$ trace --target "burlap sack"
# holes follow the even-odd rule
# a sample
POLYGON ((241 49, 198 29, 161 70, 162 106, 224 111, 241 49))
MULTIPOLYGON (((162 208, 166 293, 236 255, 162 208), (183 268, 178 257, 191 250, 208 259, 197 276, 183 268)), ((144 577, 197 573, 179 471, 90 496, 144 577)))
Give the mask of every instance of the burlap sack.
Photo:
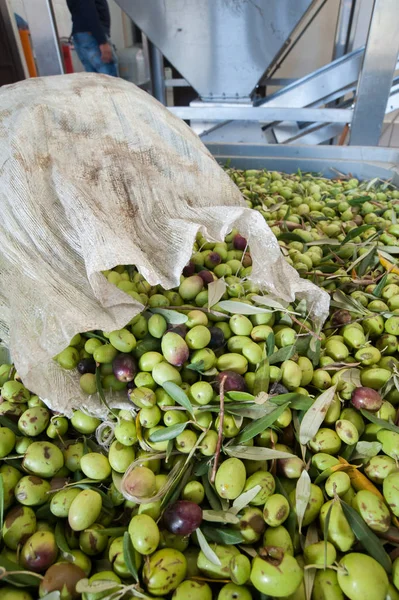
POLYGON ((62 370, 52 358, 66 346, 74 334, 94 329, 111 330, 121 328, 143 307, 107 281, 100 271, 121 264, 134 264, 149 282, 169 288, 178 285, 180 273, 190 257, 195 236, 200 228, 209 240, 221 240, 235 226, 249 240, 253 261, 252 279, 280 298, 290 301, 296 296, 306 298, 315 318, 320 322, 327 316, 329 296, 298 275, 283 259, 276 239, 260 214, 247 208, 238 190, 189 127, 146 93, 124 80, 93 74, 77 74, 28 80, 0 89, 0 248, 0 337, 8 344, 17 369, 26 386, 43 398, 50 407, 69 414, 74 405, 101 412, 98 398, 83 396, 76 375, 62 370))

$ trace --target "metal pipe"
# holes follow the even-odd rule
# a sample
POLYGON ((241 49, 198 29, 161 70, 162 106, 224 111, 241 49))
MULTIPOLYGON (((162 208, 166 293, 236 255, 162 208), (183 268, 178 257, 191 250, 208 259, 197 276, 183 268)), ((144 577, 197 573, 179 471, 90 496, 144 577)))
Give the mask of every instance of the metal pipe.
POLYGON ((185 120, 224 121, 232 120, 259 121, 263 123, 275 121, 292 121, 315 122, 340 123, 347 123, 351 121, 352 115, 352 111, 344 109, 302 108, 293 107, 291 108, 271 107, 265 106, 259 107, 247 106, 227 107, 220 104, 217 106, 208 106, 205 104, 200 107, 170 107, 169 110, 174 114, 185 120))
POLYGON ((356 5, 356 0, 341 0, 339 10, 336 30, 334 48, 332 60, 334 60, 343 56, 348 52, 348 48, 354 12, 356 5))
POLYGON ((399 50, 399 14, 397 0, 375 0, 363 61, 358 83, 351 130, 350 145, 367 146, 377 146, 380 138, 383 122, 391 87, 399 50))
POLYGON ((165 80, 164 79, 164 69, 163 56, 160 50, 149 40, 148 41, 149 54, 150 60, 150 64, 152 88, 152 92, 154 97, 164 105, 166 105, 165 80))

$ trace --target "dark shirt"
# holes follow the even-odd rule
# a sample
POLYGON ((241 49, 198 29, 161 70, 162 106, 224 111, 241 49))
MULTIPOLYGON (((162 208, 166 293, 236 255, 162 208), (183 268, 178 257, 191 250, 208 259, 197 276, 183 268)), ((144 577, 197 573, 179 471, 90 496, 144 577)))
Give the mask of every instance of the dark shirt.
POLYGON ((107 38, 110 34, 110 14, 107 0, 67 0, 67 4, 72 17, 72 35, 76 33, 90 32, 99 44, 103 44, 107 42, 107 38))

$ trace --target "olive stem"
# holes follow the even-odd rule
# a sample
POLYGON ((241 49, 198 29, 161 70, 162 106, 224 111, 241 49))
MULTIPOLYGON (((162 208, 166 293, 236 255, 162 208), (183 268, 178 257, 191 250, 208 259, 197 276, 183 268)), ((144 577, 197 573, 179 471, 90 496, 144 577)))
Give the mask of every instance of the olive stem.
POLYGON ((223 433, 224 417, 224 387, 227 376, 222 376, 220 384, 220 416, 218 432, 218 437, 214 463, 213 466, 210 481, 212 485, 215 480, 221 450, 223 433))

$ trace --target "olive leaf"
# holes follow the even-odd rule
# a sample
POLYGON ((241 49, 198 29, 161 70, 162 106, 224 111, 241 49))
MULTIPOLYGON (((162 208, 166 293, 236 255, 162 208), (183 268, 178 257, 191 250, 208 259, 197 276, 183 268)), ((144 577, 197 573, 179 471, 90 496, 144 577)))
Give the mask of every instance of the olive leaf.
POLYGON ((386 429, 394 432, 399 433, 399 427, 390 422, 383 419, 381 419, 377 417, 372 413, 364 409, 359 410, 363 416, 368 420, 373 423, 380 426, 384 429, 386 429))
POLYGON ((2 532, 4 517, 4 507, 5 501, 4 494, 5 490, 4 489, 4 483, 3 476, 4 475, 0 474, 0 537, 2 532))
POLYGON ((270 460, 292 458, 296 456, 293 454, 270 448, 251 446, 239 445, 237 446, 228 446, 224 448, 224 452, 229 456, 245 460, 253 460, 257 461, 264 460, 270 460))
POLYGON ((295 345, 289 345, 291 346, 286 346, 281 348, 269 356, 269 361, 270 365, 273 365, 277 363, 281 363, 285 361, 285 360, 289 360, 295 353, 296 349, 295 345))
POLYGON ((348 233, 344 239, 341 244, 341 246, 345 244, 353 239, 357 237, 369 229, 375 226, 371 224, 366 224, 355 228, 348 233))
POLYGON ((382 291, 386 284, 388 276, 388 272, 386 272, 375 288, 372 292, 372 295, 380 299, 382 291))
POLYGON ((323 392, 314 402, 305 414, 300 425, 299 436, 299 440, 302 445, 306 445, 315 436, 321 425, 324 419, 330 405, 334 397, 336 389, 336 384, 323 392))
MULTIPOLYGON (((250 403, 252 404, 247 403, 238 405, 225 404, 225 412, 230 414, 239 416, 244 417, 255 420, 260 418, 271 413, 275 409, 274 405, 268 402, 260 405, 254 402, 250 403)), ((214 412, 219 412, 219 406, 218 410, 214 412)))
POLYGON ((235 401, 253 401, 254 399, 254 395, 252 395, 246 392, 230 391, 229 392, 225 394, 226 398, 235 401))
POLYGON ((67 542, 64 531, 64 522, 58 521, 55 527, 54 535, 57 546, 62 553, 64 553, 66 559, 73 562, 74 558, 72 554, 71 555, 71 550, 67 542))
POLYGON ((187 369, 200 373, 203 371, 203 368, 205 364, 203 360, 201 360, 197 363, 193 363, 186 366, 187 369))
POLYGON ((271 426, 285 410, 289 405, 289 403, 286 403, 277 407, 275 410, 261 418, 254 421, 246 426, 242 431, 237 440, 238 442, 242 444, 248 441, 271 426))
POLYGON ((129 571, 137 583, 139 582, 139 578, 135 558, 135 553, 129 532, 125 532, 123 536, 123 554, 124 560, 129 571))
POLYGON ((346 518, 353 532, 357 539, 368 553, 378 562, 382 565, 385 570, 390 573, 392 569, 391 561, 380 540, 368 526, 356 510, 341 499, 341 505, 346 518))
POLYGON ((356 445, 356 455, 352 458, 371 458, 375 456, 379 453, 382 448, 382 444, 377 441, 371 442, 363 441, 359 441, 356 445))
POLYGON ((270 371, 270 366, 268 358, 264 358, 259 364, 257 369, 255 373, 254 386, 253 392, 255 397, 262 392, 267 392, 269 387, 270 371))
POLYGON ((1 580, 11 584, 17 587, 38 587, 42 578, 42 576, 29 572, 23 573, 21 565, 10 560, 4 556, 0 554, 0 570, 1 580))
POLYGON ((188 397, 182 389, 178 385, 171 381, 167 381, 162 384, 163 389, 169 394, 173 400, 183 407, 194 417, 194 412, 193 407, 188 397))
POLYGON ((311 480, 309 475, 307 471, 303 470, 297 482, 295 496, 296 507, 296 511, 298 522, 299 533, 301 533, 303 520, 305 513, 306 509, 308 505, 311 493, 311 480))
POLYGON ((267 314, 273 312, 273 311, 242 302, 236 301, 228 300, 226 301, 222 301, 217 304, 217 308, 218 307, 225 311, 229 313, 236 314, 250 315, 261 314, 267 314))
POLYGON ((269 401, 269 394, 266 392, 261 391, 261 392, 258 393, 254 400, 254 403, 257 405, 263 405, 269 401))
POLYGON ((266 345, 267 357, 269 357, 274 353, 275 341, 275 337, 273 332, 270 332, 266 339, 266 345))
POLYGON ((230 507, 230 512, 236 515, 244 508, 250 504, 250 503, 262 489, 261 485, 257 485, 241 494, 235 499, 231 508, 230 507))
POLYGON ((277 236, 278 241, 298 241, 302 243, 303 243, 303 238, 297 234, 293 233, 285 232, 287 233, 282 233, 277 236))
POLYGON ((204 487, 205 494, 211 508, 216 512, 220 511, 221 507, 221 503, 219 498, 213 489, 210 483, 208 477, 207 473, 201 477, 202 483, 204 487))
MULTIPOLYGON (((344 309, 357 314, 361 316, 367 316, 372 313, 365 309, 361 304, 351 297, 347 296, 340 290, 336 290, 333 294, 333 299, 331 303, 331 306, 344 309)), ((362 258, 367 255, 363 255, 362 258)))
POLYGON ((288 393, 269 397, 269 402, 275 404, 280 405, 289 402, 290 408, 297 410, 308 410, 313 404, 314 400, 310 397, 300 393, 292 392, 288 393))
POLYGON ((47 594, 40 599, 42 600, 60 600, 61 596, 60 597, 60 593, 57 589, 56 591, 53 591, 48 594, 47 594))
POLYGON ((340 379, 345 382, 348 383, 355 385, 357 387, 361 387, 361 383, 360 376, 361 372, 360 369, 356 368, 347 368, 349 369, 344 369, 340 375, 340 379))
POLYGON ((201 550, 208 560, 217 566, 221 566, 221 562, 220 560, 214 551, 210 546, 201 530, 197 527, 196 531, 198 542, 201 550))
POLYGON ((202 531, 207 539, 215 543, 223 545, 235 545, 239 544, 243 542, 243 538, 241 534, 238 530, 227 527, 220 528, 203 524, 202 525, 202 531))
POLYGON ((37 520, 41 520, 46 521, 52 523, 56 521, 56 517, 53 514, 50 509, 50 503, 47 502, 41 506, 36 510, 36 516, 37 520))
POLYGON ((360 205, 367 201, 371 200, 371 197, 369 196, 359 196, 361 197, 351 198, 347 200, 347 201, 350 206, 353 206, 360 205))
MULTIPOLYGON (((310 600, 312 596, 312 592, 316 573, 316 569, 312 568, 304 570, 304 581, 306 600, 310 600)), ((315 523, 311 523, 308 528, 305 540, 304 547, 306 547, 314 543, 317 543, 318 539, 317 528, 315 523)))
POLYGON ((331 502, 330 506, 329 506, 325 520, 323 533, 324 543, 324 568, 327 568, 327 559, 328 543, 327 545, 328 540, 329 522, 330 524, 331 513, 335 502, 331 502))
POLYGON ((105 396, 101 379, 101 370, 99 366, 96 367, 95 378, 97 390, 97 391, 99 395, 101 403, 106 407, 108 411, 114 415, 116 418, 117 416, 112 410, 110 406, 109 406, 105 396))
POLYGON ((228 524, 237 524, 239 521, 238 517, 232 512, 228 510, 229 511, 217 510, 208 510, 204 509, 202 515, 203 520, 208 522, 228 524))
POLYGON ((178 423, 174 425, 157 430, 151 433, 149 437, 149 441, 156 443, 157 442, 172 440, 174 439, 184 431, 186 427, 191 421, 188 421, 184 423, 178 423))
POLYGON ((157 313, 163 316, 168 323, 175 325, 184 324, 188 320, 187 316, 177 311, 168 309, 155 307, 151 307, 149 312, 153 313, 157 313))
POLYGON ((285 311, 288 305, 288 303, 281 300, 279 300, 279 301, 268 295, 262 296, 257 295, 253 295, 252 298, 253 301, 259 304, 267 306, 278 310, 285 311))
POLYGON ((3 416, 0 416, 0 424, 1 426, 9 428, 16 435, 21 435, 21 433, 17 425, 10 419, 5 416, 1 415, 3 416))
POLYGON ((93 594, 111 590, 115 588, 121 588, 120 584, 114 581, 106 580, 99 580, 89 583, 89 580, 86 578, 78 581, 76 585, 76 592, 80 594, 89 593, 93 593, 93 594))
POLYGON ((209 309, 213 306, 222 298, 226 291, 227 287, 226 282, 222 279, 218 279, 208 284, 208 307, 209 309))

